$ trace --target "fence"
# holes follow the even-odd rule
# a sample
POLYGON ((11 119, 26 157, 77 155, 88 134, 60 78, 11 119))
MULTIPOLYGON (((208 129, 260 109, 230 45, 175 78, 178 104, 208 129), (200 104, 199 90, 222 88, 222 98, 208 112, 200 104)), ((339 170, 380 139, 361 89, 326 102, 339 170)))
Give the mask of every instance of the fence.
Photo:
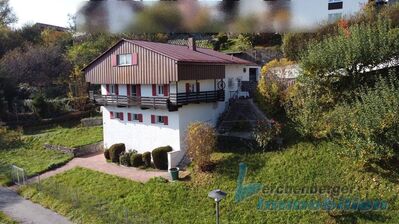
POLYGON ((27 178, 26 173, 24 169, 16 166, 15 165, 11 165, 11 177, 14 184, 19 185, 24 185, 26 184, 27 178))

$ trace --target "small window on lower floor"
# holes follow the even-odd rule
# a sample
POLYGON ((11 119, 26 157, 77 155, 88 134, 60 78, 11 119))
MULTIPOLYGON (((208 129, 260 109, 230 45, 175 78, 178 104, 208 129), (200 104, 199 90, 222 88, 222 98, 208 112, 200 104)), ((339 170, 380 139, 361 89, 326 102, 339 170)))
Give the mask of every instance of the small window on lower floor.
POLYGON ((164 116, 157 116, 157 123, 164 123, 164 116))
POLYGON ((120 120, 123 120, 123 112, 116 112, 115 115, 116 113, 116 118, 120 120))

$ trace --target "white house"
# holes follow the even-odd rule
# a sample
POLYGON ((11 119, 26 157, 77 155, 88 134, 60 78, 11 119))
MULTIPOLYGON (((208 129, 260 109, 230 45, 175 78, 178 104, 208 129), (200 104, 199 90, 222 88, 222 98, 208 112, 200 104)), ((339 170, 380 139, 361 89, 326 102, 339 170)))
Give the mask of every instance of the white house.
POLYGON ((240 90, 240 82, 249 80, 249 70, 260 69, 257 65, 241 59, 208 49, 197 48, 194 40, 190 38, 187 46, 122 39, 83 69, 85 73, 86 81, 92 84, 101 85, 101 93, 91 94, 91 98, 98 104, 102 106, 104 137, 104 147, 107 148, 116 143, 124 143, 128 150, 136 150, 141 153, 152 150, 157 147, 170 145, 174 151, 168 154, 169 161, 169 167, 174 167, 181 161, 185 152, 184 142, 186 129, 190 122, 199 121, 208 122, 215 125, 230 98, 238 96, 247 96, 248 94, 240 90))

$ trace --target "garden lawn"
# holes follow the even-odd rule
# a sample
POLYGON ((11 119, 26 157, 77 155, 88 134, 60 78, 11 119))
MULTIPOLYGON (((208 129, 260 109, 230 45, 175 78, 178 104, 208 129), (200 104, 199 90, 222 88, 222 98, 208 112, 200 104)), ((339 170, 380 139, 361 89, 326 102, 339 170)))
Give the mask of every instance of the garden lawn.
POLYGON ((102 127, 74 127, 66 128, 58 127, 46 131, 42 130, 25 135, 23 138, 23 142, 18 147, 10 149, 0 149, 0 185, 5 185, 10 184, 10 165, 15 165, 26 170, 28 176, 32 176, 53 169, 66 163, 72 158, 72 156, 56 151, 47 150, 42 146, 47 143, 71 147, 75 147, 90 144, 97 142, 102 141, 102 127))
POLYGON ((337 145, 325 142, 315 145, 310 143, 302 142, 291 145, 284 151, 257 153, 243 153, 225 152, 214 153, 213 158, 216 164, 215 171, 211 174, 193 174, 191 180, 167 183, 160 179, 154 179, 144 184, 113 176, 81 168, 77 168, 49 178, 38 184, 27 186, 21 189, 21 194, 26 197, 66 216, 77 222, 90 223, 122 223, 128 219, 137 223, 214 223, 214 203, 207 195, 209 191, 219 188, 227 192, 227 198, 221 202, 221 223, 366 223, 399 223, 399 215, 397 211, 399 204, 397 198, 399 187, 397 176, 393 174, 386 175, 393 179, 386 178, 381 173, 361 171, 352 160, 336 156, 337 145), (249 166, 245 183, 261 183, 268 186, 275 185, 285 185, 301 187, 308 186, 345 186, 353 189, 351 193, 342 196, 343 198, 382 199, 389 203, 388 211, 364 212, 350 212, 344 213, 335 211, 328 213, 324 211, 261 211, 257 210, 258 197, 271 200, 323 200, 331 196, 326 194, 318 195, 271 195, 261 193, 238 203, 234 201, 239 162, 244 162, 249 166))
POLYGON ((9 217, 2 212, 0 210, 0 224, 16 224, 18 223, 14 221, 9 217))

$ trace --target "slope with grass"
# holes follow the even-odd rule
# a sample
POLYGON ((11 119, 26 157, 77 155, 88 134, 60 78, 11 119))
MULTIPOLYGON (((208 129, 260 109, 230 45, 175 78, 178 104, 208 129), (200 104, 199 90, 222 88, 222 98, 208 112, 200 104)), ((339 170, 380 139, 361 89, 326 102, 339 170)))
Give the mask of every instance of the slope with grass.
POLYGON ((102 140, 102 127, 91 127, 87 128, 83 127, 70 127, 66 128, 60 127, 54 127, 56 128, 39 129, 29 133, 29 135, 24 135, 22 143, 17 147, 10 149, 0 150, 0 185, 5 185, 10 184, 10 165, 15 165, 26 170, 28 176, 32 176, 46 171, 62 165, 69 161, 73 156, 56 151, 47 150, 43 148, 43 144, 48 143, 71 147, 75 147, 94 143, 102 140))
POLYGON ((0 224, 16 224, 18 223, 14 221, 9 217, 2 212, 0 210, 0 224))
POLYGON ((97 172, 79 168, 67 172, 50 178, 37 185, 25 186, 20 193, 30 199, 69 217, 73 220, 81 220, 85 223, 106 223, 114 221, 121 221, 128 216, 141 223, 210 223, 214 221, 214 202, 206 196, 210 190, 219 188, 227 192, 228 196, 221 204, 221 223, 355 223, 399 223, 397 196, 399 192, 399 185, 397 180, 384 178, 380 173, 362 171, 351 159, 337 157, 335 152, 338 146, 331 143, 322 142, 316 145, 310 143, 302 142, 291 145, 285 151, 267 152, 250 152, 246 153, 220 152, 213 155, 216 167, 213 173, 194 173, 191 180, 169 183, 156 179, 144 184, 139 183, 97 172), (364 212, 351 212, 301 211, 271 211, 267 212, 257 210, 257 201, 260 195, 263 199, 286 200, 318 200, 330 197, 326 194, 320 195, 275 195, 261 194, 250 198, 238 203, 234 203, 234 198, 238 173, 238 166, 240 162, 244 162, 249 166, 245 183, 261 183, 265 185, 284 185, 301 187, 308 186, 348 186, 353 192, 342 196, 347 198, 374 199, 382 199, 388 201, 389 207, 388 211, 364 212))

